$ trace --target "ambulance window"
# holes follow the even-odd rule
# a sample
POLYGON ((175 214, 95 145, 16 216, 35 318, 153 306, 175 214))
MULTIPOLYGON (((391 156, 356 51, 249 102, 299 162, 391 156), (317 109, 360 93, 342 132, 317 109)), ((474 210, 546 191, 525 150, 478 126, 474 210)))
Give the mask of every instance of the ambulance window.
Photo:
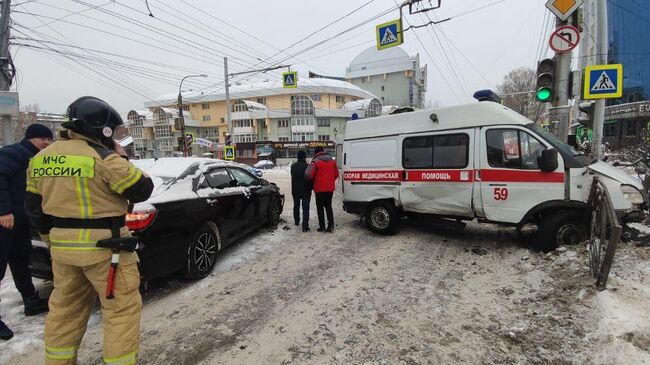
POLYGON ((487 156, 489 165, 493 167, 498 167, 519 169, 534 170, 539 169, 537 162, 537 157, 541 156, 541 151, 546 147, 536 139, 527 133, 519 130, 492 129, 486 132, 487 146, 487 156))
POLYGON ((415 137, 405 138, 403 144, 403 167, 408 168, 465 168, 468 164, 469 136, 466 134, 450 134, 448 135, 442 135, 415 137))

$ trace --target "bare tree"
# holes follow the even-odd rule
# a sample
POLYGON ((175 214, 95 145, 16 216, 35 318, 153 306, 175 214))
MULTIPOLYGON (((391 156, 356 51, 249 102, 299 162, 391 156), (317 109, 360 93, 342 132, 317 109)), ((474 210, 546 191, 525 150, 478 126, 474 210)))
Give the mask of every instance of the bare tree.
POLYGON ((535 71, 527 67, 519 67, 508 73, 504 78, 502 83, 497 86, 498 92, 502 99, 504 105, 515 111, 536 122, 538 121, 545 107, 543 103, 539 103, 536 99, 535 92, 535 71))

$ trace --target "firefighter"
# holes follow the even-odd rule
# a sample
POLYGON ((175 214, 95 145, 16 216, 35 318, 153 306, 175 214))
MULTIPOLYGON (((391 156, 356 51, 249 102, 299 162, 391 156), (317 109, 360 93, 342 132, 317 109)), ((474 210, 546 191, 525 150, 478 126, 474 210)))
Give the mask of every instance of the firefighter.
POLYGON ((27 207, 34 223, 42 237, 50 246, 54 279, 54 288, 49 301, 50 311, 46 319, 44 336, 46 364, 75 364, 79 345, 83 337, 92 308, 99 294, 102 309, 104 363, 126 365, 137 363, 142 302, 139 291, 140 277, 137 265, 137 253, 104 248, 103 242, 133 241, 125 224, 125 218, 129 205, 148 199, 153 189, 153 184, 150 178, 128 161, 122 147, 114 143, 112 137, 115 129, 124 123, 118 113, 105 102, 97 98, 88 96, 77 99, 69 106, 60 139, 36 155, 30 162, 27 179, 27 207), (105 294, 111 268, 111 257, 119 253, 119 262, 114 278, 114 297, 109 300, 105 294))

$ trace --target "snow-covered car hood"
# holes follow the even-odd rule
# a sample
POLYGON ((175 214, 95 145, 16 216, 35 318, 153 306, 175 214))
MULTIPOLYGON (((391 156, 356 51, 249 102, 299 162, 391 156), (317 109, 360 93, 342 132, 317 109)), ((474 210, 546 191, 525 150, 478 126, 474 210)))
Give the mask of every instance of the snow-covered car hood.
POLYGON ((589 170, 594 172, 608 177, 621 183, 625 185, 631 185, 638 189, 642 191, 643 188, 641 182, 636 179, 630 175, 622 171, 617 168, 606 163, 602 161, 599 161, 588 166, 589 170))

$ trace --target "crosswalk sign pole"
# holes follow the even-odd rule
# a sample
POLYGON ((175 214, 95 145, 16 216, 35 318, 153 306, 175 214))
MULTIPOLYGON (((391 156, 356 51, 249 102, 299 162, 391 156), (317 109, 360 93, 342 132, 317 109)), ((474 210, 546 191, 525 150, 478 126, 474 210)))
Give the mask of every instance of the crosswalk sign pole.
MULTIPOLYGON (((608 57, 608 32, 607 9, 606 0, 597 0, 597 51, 600 64, 606 64, 608 57)), ((594 108, 594 117, 591 150, 593 158, 600 159, 602 156, 602 148, 601 148, 604 126, 605 104, 605 99, 597 99, 594 108)), ((621 73, 621 80, 623 75, 621 73)))

